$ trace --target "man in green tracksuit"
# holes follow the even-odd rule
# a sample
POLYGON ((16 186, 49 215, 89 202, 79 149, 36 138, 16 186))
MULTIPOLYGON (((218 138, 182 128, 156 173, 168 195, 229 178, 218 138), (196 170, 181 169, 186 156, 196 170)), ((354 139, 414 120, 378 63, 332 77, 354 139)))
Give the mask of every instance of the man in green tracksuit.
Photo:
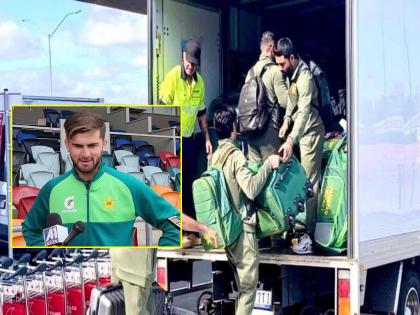
POLYGON ((209 162, 210 165, 217 164, 227 152, 234 148, 234 150, 227 158, 222 168, 231 199, 231 203, 235 211, 239 211, 243 219, 243 232, 235 243, 225 249, 229 262, 233 265, 235 272, 235 277, 239 290, 239 295, 236 312, 237 315, 244 315, 251 314, 254 304, 256 293, 258 278, 258 270, 259 260, 258 247, 255 228, 256 228, 256 214, 250 205, 250 200, 253 200, 260 192, 273 169, 278 168, 281 158, 277 155, 271 155, 267 157, 259 171, 255 174, 250 171, 247 166, 248 161, 243 153, 240 149, 240 145, 236 140, 237 135, 236 120, 236 113, 233 109, 226 106, 222 106, 215 111, 214 118, 214 125, 218 134, 219 140, 219 146, 212 156, 209 162))
POLYGON ((44 246, 43 231, 46 227, 47 216, 52 213, 56 213, 60 215, 63 225, 70 229, 75 222, 80 221, 85 223, 85 230, 68 245, 75 246, 133 246, 133 227, 136 217, 140 216, 147 222, 163 231, 158 246, 179 246, 180 240, 179 211, 137 179, 107 166, 101 162, 101 154, 106 143, 105 136, 105 125, 103 119, 97 114, 90 112, 77 112, 67 119, 64 125, 66 134, 66 146, 73 162, 72 170, 48 182, 41 190, 31 209, 22 224, 22 232, 28 246, 44 246))
MULTIPOLYGON (((125 300, 125 315, 146 315, 155 314, 155 298, 153 295, 152 287, 155 277, 156 249, 124 248, 111 248, 110 251, 112 267, 112 282, 121 282, 123 288, 125 300)), ((183 230, 198 232, 207 238, 217 246, 216 232, 212 230, 206 225, 196 221, 184 214, 183 219, 183 230)))
POLYGON ((147 315, 154 314, 155 307, 154 298, 152 291, 152 285, 155 279, 156 249, 134 248, 111 248, 110 252, 112 267, 112 283, 121 282, 123 287, 125 303, 125 315, 147 315))
POLYGON ((277 151, 281 144, 278 134, 285 110, 287 102, 288 92, 286 81, 284 76, 273 60, 272 50, 276 43, 275 36, 272 32, 266 31, 262 35, 260 43, 260 49, 261 53, 259 59, 253 67, 248 72, 245 82, 249 81, 252 77, 263 74, 261 78, 265 88, 267 97, 272 105, 271 113, 271 117, 268 125, 263 133, 249 136, 248 141, 250 147, 249 154, 249 159, 253 161, 258 161, 265 160, 269 155, 273 154, 277 151))
POLYGON ((290 79, 289 96, 284 121, 279 133, 280 137, 287 137, 286 142, 278 149, 283 161, 287 161, 291 157, 294 145, 298 145, 300 150, 301 162, 308 178, 312 184, 315 194, 307 203, 307 209, 306 226, 307 232, 311 238, 315 228, 318 198, 321 180, 321 167, 325 129, 319 112, 318 95, 315 79, 312 75, 308 66, 300 57, 296 52, 292 41, 288 38, 282 38, 278 42, 274 51, 275 59, 281 70, 290 79), (287 132, 293 121, 293 127, 289 134, 287 132))

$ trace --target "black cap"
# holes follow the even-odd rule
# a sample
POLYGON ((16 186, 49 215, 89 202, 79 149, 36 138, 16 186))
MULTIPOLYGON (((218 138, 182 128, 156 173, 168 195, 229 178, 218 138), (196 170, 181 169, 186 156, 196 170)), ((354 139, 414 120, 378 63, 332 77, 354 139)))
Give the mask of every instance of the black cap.
POLYGON ((201 47, 201 46, 197 41, 193 40, 189 40, 186 44, 184 48, 184 52, 186 53, 186 58, 188 61, 197 65, 200 65, 201 47))

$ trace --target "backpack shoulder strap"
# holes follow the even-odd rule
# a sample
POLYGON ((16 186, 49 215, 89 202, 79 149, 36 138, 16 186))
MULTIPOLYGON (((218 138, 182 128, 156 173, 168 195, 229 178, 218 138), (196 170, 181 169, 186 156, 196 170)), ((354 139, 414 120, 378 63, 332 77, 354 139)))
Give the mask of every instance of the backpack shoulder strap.
POLYGON ((317 77, 323 74, 323 72, 319 66, 312 60, 310 60, 309 65, 309 70, 313 77, 318 93, 318 105, 313 105, 314 109, 315 107, 319 113, 320 115, 321 113, 321 105, 322 107, 321 100, 321 88, 319 84, 318 79, 317 77))
POLYGON ((265 64, 262 69, 259 76, 261 79, 263 75, 268 68, 274 65, 276 65, 272 62, 265 64))
POLYGON ((220 168, 220 169, 223 168, 224 164, 226 163, 227 159, 234 151, 239 150, 238 148, 232 147, 231 147, 221 154, 221 156, 218 162, 213 165, 216 166, 220 168))
POLYGON ((252 66, 249 72, 250 76, 249 77, 251 78, 255 76, 255 70, 254 69, 255 65, 253 66, 252 66))

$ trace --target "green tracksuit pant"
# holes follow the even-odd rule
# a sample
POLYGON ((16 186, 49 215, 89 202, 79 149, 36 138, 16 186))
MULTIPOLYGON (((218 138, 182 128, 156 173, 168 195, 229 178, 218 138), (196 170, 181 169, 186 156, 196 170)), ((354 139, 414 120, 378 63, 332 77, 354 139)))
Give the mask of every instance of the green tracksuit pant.
POLYGON ((126 315, 150 315, 154 314, 154 301, 153 297, 151 293, 153 288, 149 287, 142 287, 131 283, 126 281, 121 281, 123 286, 125 302, 125 307, 126 315))
POLYGON ((152 293, 152 282, 154 278, 155 256, 155 250, 151 249, 137 248, 111 248, 110 252, 111 256, 112 276, 112 282, 116 283, 120 282, 122 284, 124 293, 126 315, 151 315, 155 314, 154 297, 152 293))
POLYGON ((302 137, 299 142, 301 161, 302 167, 303 167, 308 178, 312 184, 314 192, 314 197, 308 200, 307 204, 306 221, 306 229, 308 234, 313 235, 315 227, 318 202, 321 185, 321 167, 323 150, 324 134, 325 133, 324 126, 321 124, 302 137))
POLYGON ((239 292, 239 296, 237 302, 236 315, 251 315, 254 305, 256 294, 259 272, 258 268, 259 264, 259 257, 257 240, 254 227, 244 223, 244 231, 236 242, 232 245, 226 248, 226 253, 229 261, 233 266, 236 281, 239 292))

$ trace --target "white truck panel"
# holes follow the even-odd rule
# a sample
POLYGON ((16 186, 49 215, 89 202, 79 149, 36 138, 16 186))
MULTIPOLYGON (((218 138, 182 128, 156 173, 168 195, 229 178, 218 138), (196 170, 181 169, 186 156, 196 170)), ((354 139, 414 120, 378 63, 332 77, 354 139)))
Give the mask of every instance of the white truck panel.
POLYGON ((355 171, 358 200, 355 205, 359 219, 359 236, 360 242, 368 241, 411 232, 420 231, 420 62, 417 57, 420 46, 418 38, 420 5, 417 1, 411 0, 403 6, 399 6, 397 1, 376 1, 359 1, 358 12, 358 74, 357 82, 358 96, 357 102, 358 110, 355 118, 359 128, 355 131, 357 148, 357 165, 355 171))

